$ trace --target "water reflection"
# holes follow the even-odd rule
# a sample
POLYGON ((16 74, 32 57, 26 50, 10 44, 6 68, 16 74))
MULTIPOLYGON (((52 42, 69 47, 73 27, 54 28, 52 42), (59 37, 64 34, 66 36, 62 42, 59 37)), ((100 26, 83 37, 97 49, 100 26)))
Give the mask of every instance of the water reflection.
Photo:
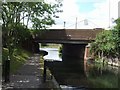
POLYGON ((63 60, 59 57, 59 53, 57 48, 40 48, 40 50, 44 50, 48 52, 48 55, 44 56, 44 59, 47 60, 62 61, 63 60))
POLYGON ((114 67, 109 65, 105 65, 96 63, 90 63, 88 64, 87 62, 86 69, 87 74, 86 77, 87 75, 87 79, 91 84, 92 82, 92 89, 94 86, 94 88, 98 87, 99 88, 118 88, 118 67, 114 67))
POLYGON ((58 50, 56 49, 52 49, 48 48, 46 49, 48 52, 48 56, 44 57, 44 59, 49 59, 58 60, 53 62, 49 61, 47 63, 48 68, 49 68, 57 81, 63 90, 66 88, 69 90, 83 90, 87 88, 118 88, 118 67, 115 67, 101 64, 95 63, 91 61, 84 62, 84 60, 73 57, 65 57, 62 61, 58 54, 58 50), (65 61, 69 61, 68 62, 64 62, 64 60, 64 59, 68 59, 65 61))

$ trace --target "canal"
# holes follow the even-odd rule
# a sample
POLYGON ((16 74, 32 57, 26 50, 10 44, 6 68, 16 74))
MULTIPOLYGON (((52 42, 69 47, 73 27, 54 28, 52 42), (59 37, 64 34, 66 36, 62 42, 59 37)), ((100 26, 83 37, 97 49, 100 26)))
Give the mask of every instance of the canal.
MULTIPOLYGON (((98 63, 96 63, 92 61, 87 61, 85 64, 82 59, 81 61, 80 59, 81 63, 74 63, 72 62, 64 63, 61 57, 59 57, 59 53, 57 48, 41 48, 39 49, 44 50, 48 52, 48 55, 44 56, 44 59, 47 60, 47 65, 53 75, 61 88, 63 89, 61 90, 86 90, 88 88, 106 88, 117 89, 119 87, 118 82, 119 75, 118 74, 119 71, 118 67, 111 66, 109 65, 105 65, 98 63)), ((67 57, 68 61, 70 60, 71 62, 71 57, 67 57)), ((72 57, 73 62, 76 58, 74 56, 74 58, 72 57)))

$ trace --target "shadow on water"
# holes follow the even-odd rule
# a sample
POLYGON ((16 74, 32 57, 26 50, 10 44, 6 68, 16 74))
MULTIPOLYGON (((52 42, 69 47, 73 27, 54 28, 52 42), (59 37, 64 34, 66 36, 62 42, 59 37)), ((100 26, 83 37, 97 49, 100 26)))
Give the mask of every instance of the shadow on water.
POLYGON ((63 61, 47 61, 47 66, 50 70, 52 74, 55 78, 59 84, 62 89, 63 90, 89 90, 87 89, 93 90, 90 88, 108 88, 112 90, 113 89, 119 88, 118 87, 118 69, 119 71, 118 67, 115 67, 101 64, 92 62, 91 61, 87 61, 85 64, 83 59, 81 59, 73 57, 68 56, 70 57, 65 57, 61 60, 63 61))

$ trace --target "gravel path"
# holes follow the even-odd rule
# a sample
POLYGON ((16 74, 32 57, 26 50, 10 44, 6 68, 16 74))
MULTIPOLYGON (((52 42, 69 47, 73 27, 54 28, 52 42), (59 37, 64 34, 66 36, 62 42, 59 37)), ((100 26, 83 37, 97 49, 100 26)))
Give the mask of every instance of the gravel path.
POLYGON ((18 70, 16 74, 10 76, 10 83, 6 84, 3 88, 5 88, 2 90, 7 89, 13 89, 11 90, 15 89, 14 90, 18 89, 22 90, 21 89, 27 90, 32 89, 32 90, 34 89, 43 88, 42 82, 42 78, 40 72, 40 62, 39 64, 40 60, 40 56, 37 54, 36 53, 33 57, 29 57, 31 58, 18 70))

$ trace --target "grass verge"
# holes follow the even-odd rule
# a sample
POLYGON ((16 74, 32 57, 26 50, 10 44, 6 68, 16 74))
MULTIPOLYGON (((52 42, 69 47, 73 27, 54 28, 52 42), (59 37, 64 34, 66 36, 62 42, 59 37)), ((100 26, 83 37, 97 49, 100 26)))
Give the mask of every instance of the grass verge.
MULTIPOLYGON (((10 61, 10 73, 15 73, 17 69, 21 67, 26 61, 29 57, 30 56, 32 55, 30 52, 26 51, 21 48, 16 48, 14 52, 11 60, 10 61)), ((5 61, 6 60, 7 60, 8 53, 8 49, 7 48, 3 48, 2 53, 2 60, 3 66, 5 61)), ((3 68, 4 70, 4 65, 3 68)))

